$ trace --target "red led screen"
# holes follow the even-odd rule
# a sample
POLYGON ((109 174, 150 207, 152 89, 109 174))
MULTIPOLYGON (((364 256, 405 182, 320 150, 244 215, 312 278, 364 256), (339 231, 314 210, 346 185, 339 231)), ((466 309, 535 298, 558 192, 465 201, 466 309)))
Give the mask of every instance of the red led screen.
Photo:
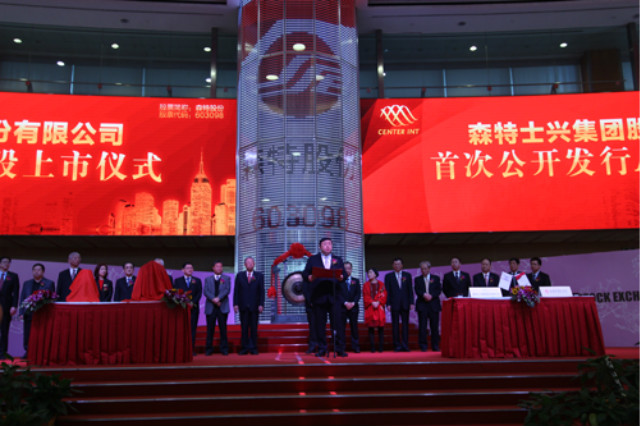
POLYGON ((638 167, 639 101, 638 92, 617 93, 515 97, 494 97, 435 99, 385 99, 362 103, 363 167, 363 209, 365 233, 416 233, 638 228, 638 167))
POLYGON ((235 169, 236 101, 159 98, 134 98, 0 93, 0 234, 118 235, 229 235, 235 233, 235 169))

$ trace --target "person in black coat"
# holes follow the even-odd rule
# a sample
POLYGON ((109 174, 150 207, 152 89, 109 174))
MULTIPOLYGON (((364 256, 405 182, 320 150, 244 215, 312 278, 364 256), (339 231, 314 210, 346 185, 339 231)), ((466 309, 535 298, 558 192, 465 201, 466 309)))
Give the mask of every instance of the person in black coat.
POLYGON ((491 271, 491 260, 486 257, 481 260, 481 272, 473 276, 472 285, 474 287, 497 287, 499 283, 500 277, 496 274, 491 271))
POLYGON ((64 303, 70 292, 70 287, 73 281, 81 269, 79 266, 81 262, 81 255, 77 252, 71 252, 68 257, 69 268, 64 270, 59 273, 56 289, 56 293, 58 294, 58 300, 64 303))
POLYGON ((124 277, 118 279, 116 282, 113 301, 117 302, 131 299, 132 294, 136 278, 133 274, 134 270, 134 264, 131 262, 126 262, 123 264, 123 268, 125 275, 124 277))
POLYGON ((196 354, 196 337, 199 315, 199 306, 203 291, 202 281, 198 278, 192 276, 194 269, 192 263, 188 262, 185 262, 182 267, 183 276, 176 278, 173 284, 175 289, 181 289, 186 292, 190 291, 192 297, 193 307, 191 310, 191 324, 192 346, 194 357, 196 354))
POLYGON ((532 273, 526 275, 535 291, 539 293, 540 287, 545 286, 551 286, 550 276, 545 273, 540 271, 542 263, 542 260, 538 257, 534 257, 530 259, 530 265, 532 273))
POLYGON ((110 302, 112 298, 114 289, 112 281, 106 278, 108 274, 108 266, 103 263, 96 265, 94 272, 94 276, 99 293, 100 298, 100 302, 110 302))
POLYGON ((341 326, 344 330, 346 335, 346 322, 349 321, 351 334, 351 344, 352 350, 356 353, 360 352, 358 328, 359 305, 359 301, 361 297, 361 288, 359 280, 352 276, 352 263, 347 261, 348 262, 344 262, 345 272, 344 274, 345 280, 339 284, 343 287, 342 293, 346 295, 345 300, 342 306, 342 324, 341 326))
POLYGON ((431 332, 431 346, 433 351, 439 351, 440 334, 439 333, 439 318, 441 310, 440 295, 442 290, 439 276, 430 274, 431 263, 423 260, 420 264, 421 275, 416 277, 414 281, 415 285, 416 301, 415 305, 419 320, 419 344, 420 348, 423 352, 427 350, 428 346, 427 341, 427 321, 431 332))
POLYGON ((460 270, 461 266, 461 260, 457 257, 451 257, 451 263, 452 271, 444 275, 443 280, 443 292, 447 298, 462 296, 464 297, 468 297, 468 290, 471 283, 471 279, 469 274, 460 270))
POLYGON ((0 303, 3 313, 0 323, 0 359, 5 359, 8 348, 8 340, 11 318, 18 312, 19 290, 19 278, 17 274, 8 270, 11 264, 11 258, 3 255, 0 259, 0 303))
POLYGON ((319 241, 320 252, 308 258, 305 268, 302 273, 303 279, 309 283, 308 291, 313 311, 318 349, 316 356, 321 357, 325 356, 327 352, 326 331, 327 314, 329 314, 332 328, 335 332, 334 346, 337 356, 346 357, 344 337, 344 329, 341 325, 342 321, 338 318, 341 313, 341 306, 344 302, 345 297, 339 284, 344 279, 343 275, 331 279, 312 276, 313 267, 328 270, 339 270, 344 271, 344 265, 341 258, 332 254, 332 239, 324 237, 319 241))
POLYGON ((412 276, 407 272, 403 271, 403 260, 397 257, 393 262, 393 272, 388 273, 385 277, 385 286, 387 293, 387 309, 391 309, 392 325, 392 331, 394 351, 399 352, 409 352, 409 312, 414 309, 414 298, 412 282, 412 276), (399 326, 400 318, 402 321, 402 339, 400 339, 399 326))
MULTIPOLYGON (((28 280, 23 283, 20 300, 20 305, 30 296, 35 292, 41 290, 47 290, 55 293, 55 282, 44 277, 45 268, 43 264, 39 263, 35 263, 32 268, 33 279, 28 280)), ((26 358, 28 350, 28 346, 30 334, 30 330, 32 321, 32 312, 25 312, 24 308, 20 307, 19 312, 23 320, 23 345, 25 352, 24 358, 26 358)))
POLYGON ((246 270, 237 273, 235 280, 233 297, 234 311, 240 314, 241 330, 241 348, 238 354, 243 355, 250 353, 257 356, 259 352, 257 348, 258 336, 257 332, 259 319, 259 314, 263 311, 265 299, 264 291, 264 274, 254 270, 255 264, 255 260, 251 257, 247 257, 244 262, 246 270))

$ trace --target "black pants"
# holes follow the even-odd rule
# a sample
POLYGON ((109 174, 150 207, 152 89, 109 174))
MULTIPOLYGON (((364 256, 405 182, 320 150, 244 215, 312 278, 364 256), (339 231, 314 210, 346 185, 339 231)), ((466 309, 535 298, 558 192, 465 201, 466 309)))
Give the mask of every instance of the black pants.
POLYGON ((351 341, 351 347, 354 351, 360 349, 359 342, 358 324, 359 306, 355 305, 351 310, 347 310, 346 308, 342 307, 342 327, 345 331, 345 341, 346 339, 346 323, 348 319, 350 325, 351 341))
MULTIPOLYGON (((371 352, 375 352, 375 329, 376 327, 369 327, 368 329, 371 348, 371 352)), ((383 352, 384 348, 384 331, 383 327, 377 327, 378 331, 379 337, 379 346, 378 348, 379 352, 383 352)))
POLYGON ((10 325, 11 317, 10 312, 10 307, 4 310, 4 314, 0 323, 0 355, 4 355, 8 350, 8 341, 10 325))
POLYGON ((409 349, 408 341, 409 331, 409 310, 397 310, 391 309, 392 323, 392 332, 394 349, 399 350, 405 349, 405 351, 409 349), (402 321, 402 340, 400 340, 399 325, 400 316, 402 321))
POLYGON ((335 352, 345 352, 345 335, 344 322, 339 319, 341 315, 341 307, 337 306, 336 305, 335 314, 339 318, 334 318, 334 307, 332 301, 328 301, 326 302, 313 304, 314 319, 316 331, 316 336, 318 344, 318 351, 327 351, 326 330, 327 315, 329 315, 332 329, 335 330, 335 352))
POLYGON ((198 323, 199 315, 199 307, 198 309, 194 308, 192 308, 191 313, 191 327, 192 343, 192 347, 195 352, 196 342, 196 335, 198 323))
POLYGON ((307 317, 309 332, 308 342, 309 348, 308 346, 309 351, 318 351, 318 340, 316 334, 315 319, 312 306, 310 304, 306 304, 305 307, 307 317))
POLYGON ((253 311, 248 309, 240 311, 241 331, 241 349, 247 351, 257 350, 257 340, 258 318, 259 314, 257 310, 253 311))
POLYGON ((428 322, 431 334, 431 346, 433 350, 438 350, 440 341, 439 328, 439 319, 440 313, 430 309, 426 311, 418 311, 419 325, 419 345, 421 349, 425 350, 428 348, 427 337, 427 324, 428 322))
POLYGON ((30 330, 32 321, 32 315, 28 314, 24 314, 26 315, 23 315, 23 346, 26 353, 28 350, 28 346, 30 334, 30 330))
POLYGON ((206 315, 207 325, 206 347, 206 351, 209 352, 213 351, 213 344, 216 322, 217 321, 220 332, 220 349, 221 353, 228 353, 227 326, 227 321, 228 313, 222 313, 219 307, 215 306, 212 314, 206 315))

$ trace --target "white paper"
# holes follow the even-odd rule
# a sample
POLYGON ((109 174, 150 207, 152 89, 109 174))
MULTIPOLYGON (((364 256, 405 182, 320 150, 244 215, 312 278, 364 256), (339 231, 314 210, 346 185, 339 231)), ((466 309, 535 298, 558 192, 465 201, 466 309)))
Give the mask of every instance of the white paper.
POLYGON ((494 287, 469 287, 469 295, 471 298, 492 299, 500 299, 503 297, 500 288, 494 287))
POLYGON ((513 277, 510 273, 502 272, 499 283, 498 287, 506 291, 509 291, 511 283, 513 277))
POLYGON ((544 286, 540 288, 540 296, 545 297, 574 297, 570 286, 544 286))
POLYGON ((526 274, 527 273, 522 273, 522 274, 517 280, 518 285, 523 286, 531 286, 531 284, 526 274))

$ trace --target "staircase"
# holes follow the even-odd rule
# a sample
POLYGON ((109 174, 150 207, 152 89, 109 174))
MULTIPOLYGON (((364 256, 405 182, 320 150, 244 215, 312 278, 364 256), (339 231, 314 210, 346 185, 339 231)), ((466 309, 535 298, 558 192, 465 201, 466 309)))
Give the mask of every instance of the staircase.
MULTIPOLYGON (((439 353, 414 351, 407 353, 368 353, 368 342, 362 354, 352 354, 347 358, 319 358, 301 353, 306 347, 305 327, 294 325, 261 326, 260 355, 197 356, 191 364, 106 366, 37 369, 75 379, 72 386, 82 392, 70 400, 74 409, 68 416, 57 418, 58 425, 249 425, 424 425, 521 425, 526 413, 516 405, 532 391, 563 390, 578 389, 578 382, 572 380, 582 359, 462 360, 443 359, 439 353)), ((229 334, 235 350, 239 344, 239 330, 232 329, 229 334)), ((365 328, 361 340, 368 340, 365 328)), ((412 334, 411 341, 416 342, 418 337, 412 334)), ((202 344, 199 332, 198 345, 202 344)))

